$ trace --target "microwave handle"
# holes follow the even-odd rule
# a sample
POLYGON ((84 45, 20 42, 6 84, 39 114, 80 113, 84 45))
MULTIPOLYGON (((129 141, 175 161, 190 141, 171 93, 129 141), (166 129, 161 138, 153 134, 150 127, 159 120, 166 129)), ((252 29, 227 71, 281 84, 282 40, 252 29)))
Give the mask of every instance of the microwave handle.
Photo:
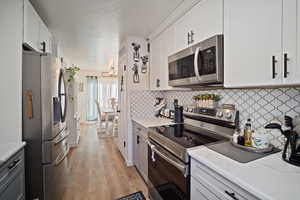
POLYGON ((195 52, 194 59, 194 67, 196 78, 197 76, 200 80, 201 78, 199 73, 199 69, 198 66, 199 68, 198 63, 198 58, 200 50, 200 47, 197 47, 195 52))

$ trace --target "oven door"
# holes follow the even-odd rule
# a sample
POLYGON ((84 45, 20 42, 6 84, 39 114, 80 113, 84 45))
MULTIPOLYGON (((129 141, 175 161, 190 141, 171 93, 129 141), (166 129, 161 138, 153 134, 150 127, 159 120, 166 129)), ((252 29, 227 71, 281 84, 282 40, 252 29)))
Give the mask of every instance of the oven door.
POLYGON ((189 200, 189 181, 190 177, 188 164, 186 164, 177 158, 169 152, 157 144, 152 141, 149 141, 148 146, 148 185, 149 195, 151 200, 189 200))

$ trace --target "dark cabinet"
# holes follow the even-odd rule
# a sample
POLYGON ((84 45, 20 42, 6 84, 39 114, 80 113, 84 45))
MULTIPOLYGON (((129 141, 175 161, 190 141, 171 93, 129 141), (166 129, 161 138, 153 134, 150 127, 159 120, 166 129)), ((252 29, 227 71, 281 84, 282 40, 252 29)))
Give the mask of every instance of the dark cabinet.
POLYGON ((24 161, 24 150, 22 150, 16 154, 1 166, 0 167, 0 199, 3 200, 25 200, 25 182, 24 161))

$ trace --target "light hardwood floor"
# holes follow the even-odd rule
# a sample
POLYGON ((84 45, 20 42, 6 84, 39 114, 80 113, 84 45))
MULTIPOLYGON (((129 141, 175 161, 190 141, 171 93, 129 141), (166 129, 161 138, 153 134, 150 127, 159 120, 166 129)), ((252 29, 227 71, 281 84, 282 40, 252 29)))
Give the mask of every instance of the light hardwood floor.
POLYGON ((73 149, 68 157, 69 161, 68 170, 69 168, 69 174, 67 177, 67 187, 65 191, 63 200, 114 200, 121 197, 141 190, 147 198, 147 189, 145 184, 134 167, 127 167, 114 141, 114 137, 106 138, 101 138, 97 135, 96 126, 94 125, 83 125, 81 133, 80 144, 77 148, 73 149))

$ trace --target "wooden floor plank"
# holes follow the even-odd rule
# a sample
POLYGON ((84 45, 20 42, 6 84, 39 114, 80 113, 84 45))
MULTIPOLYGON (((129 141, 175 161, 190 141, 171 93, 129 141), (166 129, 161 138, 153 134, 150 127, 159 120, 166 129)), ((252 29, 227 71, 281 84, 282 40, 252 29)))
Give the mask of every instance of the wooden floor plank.
POLYGON ((147 195, 147 187, 138 173, 135 167, 127 167, 114 141, 113 137, 102 138, 98 136, 95 125, 84 125, 81 132, 80 145, 76 148, 71 150, 68 160, 69 161, 67 178, 68 184, 64 194, 63 200, 114 200, 123 196, 139 191, 142 191, 146 197, 147 195))

